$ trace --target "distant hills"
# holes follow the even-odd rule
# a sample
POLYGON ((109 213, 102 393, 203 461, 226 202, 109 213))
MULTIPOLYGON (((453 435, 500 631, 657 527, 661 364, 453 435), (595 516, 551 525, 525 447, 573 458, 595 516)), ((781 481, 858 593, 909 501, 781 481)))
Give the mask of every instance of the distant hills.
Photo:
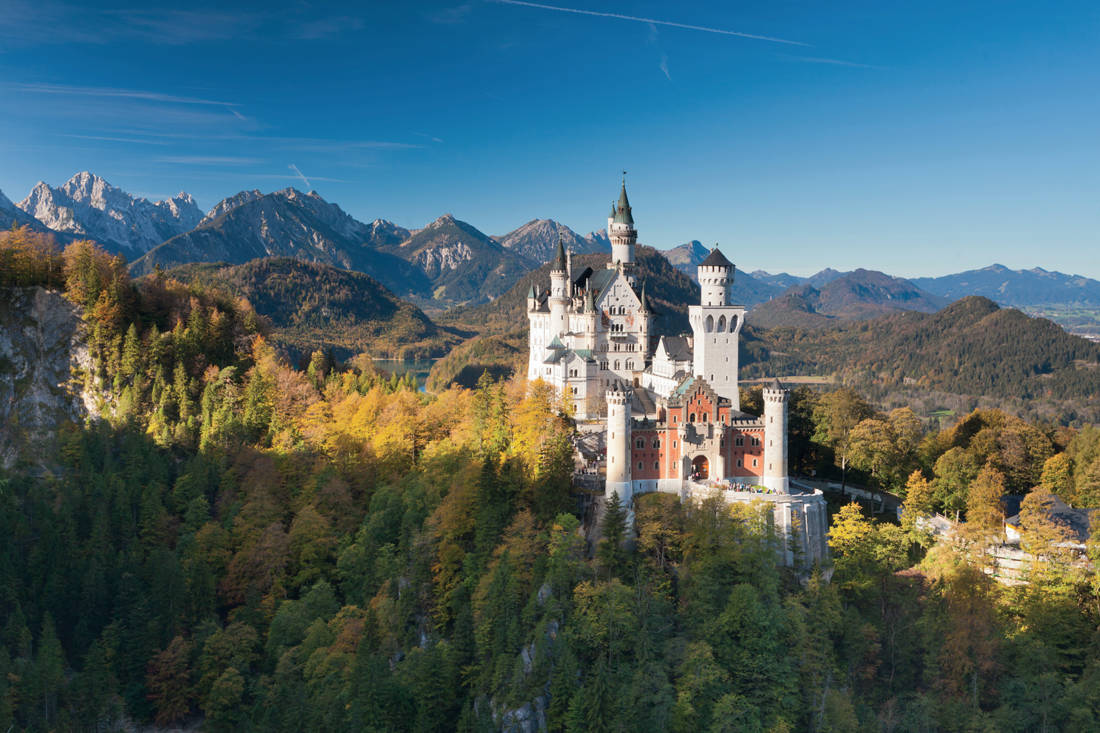
POLYGON ((837 323, 826 329, 797 329, 775 328, 756 334, 764 348, 754 351, 756 365, 747 364, 744 375, 820 373, 833 374, 849 384, 871 385, 880 390, 912 388, 1012 400, 1045 400, 1062 403, 1060 418, 1096 420, 1100 417, 1100 345, 1069 334, 1047 319, 1030 317, 1016 309, 1002 308, 987 298, 969 295, 934 313, 901 312, 867 321, 837 323))
POLYGON ((398 298, 372 277, 321 263, 286 257, 258 258, 240 265, 192 264, 168 270, 166 276, 220 290, 232 296, 245 297, 257 313, 269 320, 274 338, 302 356, 317 349, 331 351, 340 359, 363 351, 377 357, 409 358, 442 355, 463 339, 454 332, 440 328, 415 306, 398 298))
MULTIPOLYGON (((731 291, 731 298, 736 304, 750 306, 768 301, 783 292, 785 287, 774 285, 737 269, 731 291)), ((696 239, 669 250, 660 250, 661 254, 677 269, 693 280, 697 281, 697 267, 711 251, 696 239)))
POLYGON ((901 311, 933 312, 947 305, 947 300, 922 290, 906 280, 889 276, 881 272, 859 269, 828 280, 818 288, 808 282, 794 286, 781 295, 753 308, 748 319, 754 326, 765 328, 785 326, 808 328, 821 327, 839 320, 863 320, 901 311))
POLYGON ((912 283, 932 293, 951 299, 972 295, 981 295, 1003 305, 1016 306, 1028 306, 1058 304, 1070 304, 1100 307, 1100 281, 1078 275, 1068 275, 1036 267, 1028 270, 1012 270, 998 263, 988 267, 934 278, 913 278, 912 283))

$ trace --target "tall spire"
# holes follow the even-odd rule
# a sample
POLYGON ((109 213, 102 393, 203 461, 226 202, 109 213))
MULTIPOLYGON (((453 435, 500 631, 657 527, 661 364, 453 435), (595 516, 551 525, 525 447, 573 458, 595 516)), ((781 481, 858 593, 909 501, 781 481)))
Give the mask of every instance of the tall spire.
POLYGON ((626 172, 624 170, 620 195, 617 205, 615 207, 614 222, 633 225, 631 210, 625 186, 625 176, 626 172))
POLYGON ((594 292, 590 283, 585 292, 584 309, 584 313, 595 313, 594 292))
POLYGON ((566 270, 566 258, 563 243, 563 239, 561 234, 559 231, 559 237, 556 257, 553 261, 551 269, 553 271, 557 270, 564 271, 566 270))

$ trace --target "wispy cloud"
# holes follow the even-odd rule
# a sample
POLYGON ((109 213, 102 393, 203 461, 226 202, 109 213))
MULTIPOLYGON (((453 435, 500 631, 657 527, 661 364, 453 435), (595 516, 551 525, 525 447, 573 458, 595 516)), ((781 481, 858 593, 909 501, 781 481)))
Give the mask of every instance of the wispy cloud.
POLYGON ((782 58, 798 62, 807 63, 832 65, 848 67, 872 69, 880 69, 884 67, 861 63, 838 59, 819 57, 811 57, 788 55, 781 55, 782 58))
POLYGON ((660 42, 660 34, 656 25, 652 24, 648 24, 650 30, 648 42, 657 48, 659 55, 659 62, 658 67, 669 81, 671 80, 668 63, 668 57, 660 42))
POLYGON ((610 18, 697 31, 789 45, 808 47, 810 44, 792 40, 718 28, 641 17, 615 13, 603 12, 558 6, 532 2, 524 0, 491 0, 496 3, 590 16, 610 18))
POLYGON ((248 165, 262 163, 263 161, 255 158, 231 156, 180 155, 182 156, 166 156, 157 158, 152 162, 159 163, 183 164, 200 165, 248 165))
POLYGON ((180 45, 249 39, 284 39, 317 40, 359 30, 365 26, 364 19, 342 13, 333 14, 316 8, 306 1, 281 8, 256 10, 238 9, 232 7, 194 10, 168 7, 104 8, 96 4, 71 0, 4 0, 0 14, 0 40, 12 45, 31 45, 77 43, 101 45, 125 41, 134 41, 164 45, 180 45))
POLYGON ((77 86, 39 83, 12 83, 3 86, 22 93, 79 97, 112 98, 143 101, 157 103, 208 106, 225 108, 240 120, 247 119, 236 109, 237 103, 195 97, 167 94, 142 90, 112 87, 77 86))
POLYGON ((128 144, 139 144, 165 146, 169 144, 166 140, 155 140, 136 137, 103 136, 99 135, 67 134, 63 133, 59 136, 70 138, 99 141, 116 142, 128 144))
POLYGON ((424 133, 415 131, 411 134, 421 137, 425 138, 432 141, 432 142, 440 144, 444 143, 444 140, 438 137, 424 133))
POLYGON ((291 164, 287 167, 295 172, 296 176, 309 188, 312 188, 312 184, 310 182, 306 177, 298 168, 295 164, 291 164))

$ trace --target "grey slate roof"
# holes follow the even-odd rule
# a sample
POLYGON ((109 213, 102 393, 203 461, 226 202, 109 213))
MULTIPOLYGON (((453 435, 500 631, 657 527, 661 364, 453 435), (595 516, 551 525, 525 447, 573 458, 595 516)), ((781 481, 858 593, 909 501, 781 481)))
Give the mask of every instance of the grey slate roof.
POLYGON ((664 343, 665 349, 671 361, 691 361, 693 357, 692 349, 689 345, 686 336, 662 336, 660 340, 664 343))
POLYGON ((709 255, 700 263, 699 267, 716 267, 731 268, 733 265, 721 252, 716 246, 711 251, 709 255))

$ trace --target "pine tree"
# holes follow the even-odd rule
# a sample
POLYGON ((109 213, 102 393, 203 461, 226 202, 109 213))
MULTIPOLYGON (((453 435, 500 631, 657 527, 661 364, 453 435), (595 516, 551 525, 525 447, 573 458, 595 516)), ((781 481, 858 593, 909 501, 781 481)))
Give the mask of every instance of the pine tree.
POLYGON ((621 576, 627 569, 630 557, 625 546, 627 530, 627 514, 616 491, 607 498, 603 517, 600 528, 601 538, 598 545, 596 555, 600 568, 609 576, 621 576))

